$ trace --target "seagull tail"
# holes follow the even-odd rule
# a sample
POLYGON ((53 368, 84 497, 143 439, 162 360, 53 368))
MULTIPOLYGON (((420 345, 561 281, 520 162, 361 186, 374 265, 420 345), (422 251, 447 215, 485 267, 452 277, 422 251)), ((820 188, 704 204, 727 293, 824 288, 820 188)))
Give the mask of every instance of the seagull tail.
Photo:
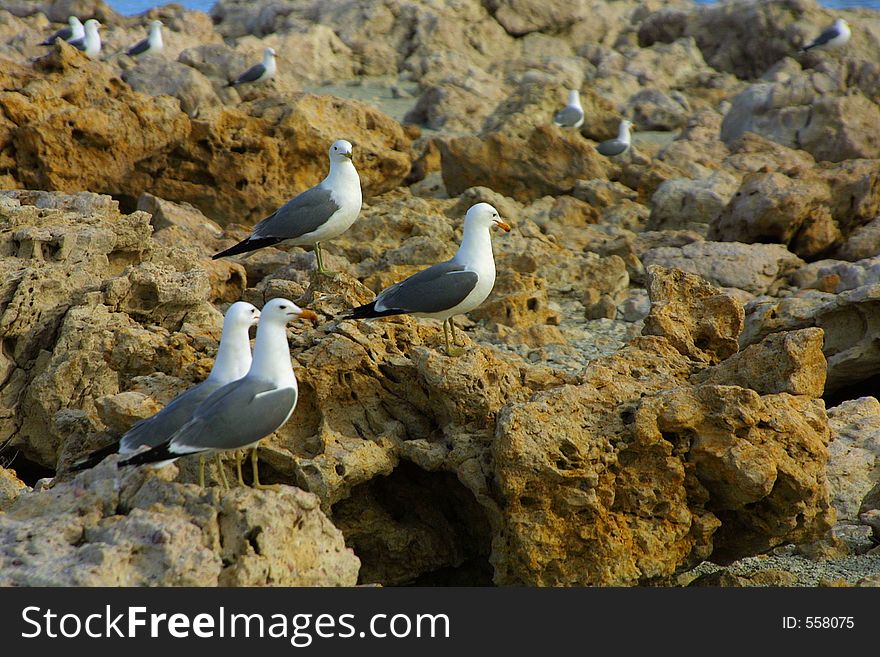
POLYGON ((227 88, 231 87, 235 87, 239 84, 238 80, 232 80, 234 81, 229 81, 226 86, 227 88))
POLYGON ((227 249, 212 256, 212 259, 218 259, 224 257, 245 253, 276 244, 284 240, 277 238, 256 238, 250 237, 227 249))
POLYGON ((91 468, 99 463, 108 456, 117 453, 120 445, 119 440, 91 453, 85 458, 72 465, 70 469, 71 472, 77 472, 91 468))
POLYGON ((170 440, 164 443, 145 451, 139 452, 117 463, 118 468, 131 465, 140 465, 165 461, 172 461, 184 455, 179 453, 174 453, 170 451, 170 440))
POLYGON ((356 307, 343 313, 341 317, 345 319, 365 319, 382 317, 387 316, 403 314, 402 311, 395 309, 388 309, 380 311, 376 311, 375 306, 376 302, 375 300, 371 303, 356 307))

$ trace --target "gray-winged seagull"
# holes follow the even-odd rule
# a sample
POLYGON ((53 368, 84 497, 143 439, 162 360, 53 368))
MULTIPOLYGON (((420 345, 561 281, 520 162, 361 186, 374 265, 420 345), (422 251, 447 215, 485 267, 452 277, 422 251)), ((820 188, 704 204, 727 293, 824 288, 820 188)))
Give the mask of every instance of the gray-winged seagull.
MULTIPOLYGON (((195 410, 191 419, 160 445, 119 462, 119 466, 170 462, 184 455, 245 449, 253 446, 282 426, 292 414, 298 398, 298 389, 288 345, 286 324, 296 318, 317 319, 314 312, 302 309, 287 299, 275 298, 266 303, 263 308, 258 328, 251 367, 245 376, 216 390, 195 410)), ((263 488, 259 481, 255 448, 252 457, 255 487, 263 488)))
POLYGON ((569 93, 567 105, 555 115, 554 122, 557 126, 577 128, 581 127, 584 121, 584 113, 579 96, 578 90, 570 90, 569 93))
POLYGON ((250 236, 241 242, 213 256, 214 259, 249 252, 263 247, 281 244, 293 246, 314 246, 318 270, 322 274, 330 273, 324 269, 320 244, 344 233, 355 221, 360 211, 362 200, 360 180, 352 161, 352 146, 348 141, 338 140, 332 144, 328 152, 330 167, 327 177, 317 185, 295 197, 255 226, 250 236))
POLYGON ((625 119, 620 122, 618 137, 601 142, 597 147, 599 153, 606 156, 615 156, 623 153, 630 148, 631 142, 631 138, 630 131, 633 125, 631 121, 625 119))
POLYGON ((150 31, 148 37, 140 41, 131 47, 126 51, 126 55, 133 56, 158 53, 163 50, 164 44, 161 30, 163 23, 159 20, 153 20, 150 24, 150 31))
POLYGON ((71 40, 70 45, 85 53, 91 59, 95 59, 100 53, 102 45, 98 30, 101 26, 97 20, 90 19, 85 22, 84 29, 84 36, 80 38, 71 40))
MULTIPOLYGON (((76 471, 92 467, 111 454, 131 454, 143 446, 154 447, 166 442, 177 430, 190 420, 195 409, 214 392, 223 386, 244 376, 248 372, 252 361, 248 328, 257 324, 261 313, 252 304, 240 301, 231 305, 225 314, 220 342, 211 372, 203 382, 187 390, 176 397, 158 413, 137 423, 116 442, 91 454, 84 460, 74 465, 71 469, 76 471)), ((200 484, 203 484, 203 471, 200 467, 200 484)))
POLYGON ((501 219, 497 210, 487 203, 478 203, 470 208, 465 215, 463 237, 460 247, 452 259, 432 266, 380 292, 373 302, 353 309, 345 316, 354 319, 363 319, 404 314, 443 320, 444 336, 448 355, 452 354, 447 326, 451 328, 453 344, 455 339, 453 316, 468 312, 478 306, 487 298, 493 287, 496 274, 491 241, 490 227, 497 226, 506 232, 510 232, 510 226, 501 219))
POLYGON ((233 87, 248 83, 254 83, 266 81, 274 77, 276 73, 277 67, 275 58, 276 54, 274 48, 268 47, 264 49, 262 62, 251 67, 234 80, 229 82, 226 86, 233 87))
POLYGON ((800 50, 804 52, 814 48, 822 48, 835 49, 844 46, 851 39, 851 32, 847 22, 843 19, 836 19, 832 26, 823 31, 819 36, 800 50))
POLYGON ((57 31, 38 45, 44 46, 50 46, 54 44, 55 40, 59 38, 67 42, 82 38, 84 35, 84 27, 80 20, 75 16, 70 16, 68 20, 68 26, 57 31))

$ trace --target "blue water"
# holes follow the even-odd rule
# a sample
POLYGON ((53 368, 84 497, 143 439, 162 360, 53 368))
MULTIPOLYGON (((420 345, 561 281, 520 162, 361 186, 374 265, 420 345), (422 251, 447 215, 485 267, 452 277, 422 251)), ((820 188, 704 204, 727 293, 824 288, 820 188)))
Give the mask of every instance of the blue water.
MULTIPOLYGON (((124 15, 132 15, 142 13, 162 3, 154 0, 108 0, 108 4, 116 11, 124 15)), ((830 8, 869 8, 880 9, 880 0, 823 0, 819 3, 830 8)), ((208 12, 214 4, 214 0, 177 0, 178 3, 189 9, 198 10, 208 12)), ((715 0, 695 0, 703 4, 710 4, 715 0)))

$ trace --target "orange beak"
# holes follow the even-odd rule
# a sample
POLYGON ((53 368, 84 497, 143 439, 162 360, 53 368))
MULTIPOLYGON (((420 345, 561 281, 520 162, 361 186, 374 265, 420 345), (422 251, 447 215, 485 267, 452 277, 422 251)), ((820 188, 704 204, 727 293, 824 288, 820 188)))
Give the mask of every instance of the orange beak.
POLYGON ((496 221, 495 224, 497 226, 506 232, 510 232, 512 230, 511 229, 510 225, 502 221, 496 221))
POLYGON ((314 322, 318 321, 318 315, 312 311, 307 309, 303 309, 298 318, 312 320, 310 321, 314 322))

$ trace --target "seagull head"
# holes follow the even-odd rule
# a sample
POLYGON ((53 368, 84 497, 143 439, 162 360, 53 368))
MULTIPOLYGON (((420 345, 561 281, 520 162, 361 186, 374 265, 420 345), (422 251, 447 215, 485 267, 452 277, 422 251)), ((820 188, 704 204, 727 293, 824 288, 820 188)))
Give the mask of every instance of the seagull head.
POLYGON ((273 49, 275 48, 267 47, 264 50, 264 60, 268 61, 276 56, 276 51, 273 49))
POLYGON ((487 203, 479 203, 472 206, 467 212, 465 218, 465 231, 470 226, 479 226, 487 228, 497 227, 506 232, 511 230, 511 226, 502 220, 499 213, 493 206, 487 203))
POLYGON ((842 32, 849 29, 849 26, 846 20, 842 18, 838 18, 840 19, 835 20, 833 27, 837 29, 838 31, 842 32))
POLYGON ((82 27, 82 23, 81 23, 79 18, 75 16, 71 15, 68 21, 71 28, 73 28, 82 27))
POLYGON ((352 159, 352 155, 353 147, 351 143, 345 140, 336 140, 331 146, 329 150, 329 156, 331 163, 336 162, 343 162, 352 159))
POLYGON ((84 23, 85 30, 90 32, 97 33, 97 31, 102 25, 95 19, 89 19, 84 23))
POLYGON ((164 25, 162 21, 160 20, 155 20, 151 21, 150 26, 152 31, 157 31, 164 25))
POLYGON ((622 133, 626 132, 627 133, 634 130, 634 125, 632 121, 625 119, 623 119, 620 124, 620 129, 622 133))
POLYGON ((250 303, 240 301, 231 305, 227 311, 224 320, 224 332, 228 329, 235 327, 248 328, 257 324, 261 315, 260 311, 250 303))
POLYGON ((299 307, 291 301, 284 298, 274 298, 265 304, 262 310, 262 322, 279 324, 283 326, 294 319, 299 318, 308 319, 315 322, 319 317, 312 311, 305 309, 299 307))

